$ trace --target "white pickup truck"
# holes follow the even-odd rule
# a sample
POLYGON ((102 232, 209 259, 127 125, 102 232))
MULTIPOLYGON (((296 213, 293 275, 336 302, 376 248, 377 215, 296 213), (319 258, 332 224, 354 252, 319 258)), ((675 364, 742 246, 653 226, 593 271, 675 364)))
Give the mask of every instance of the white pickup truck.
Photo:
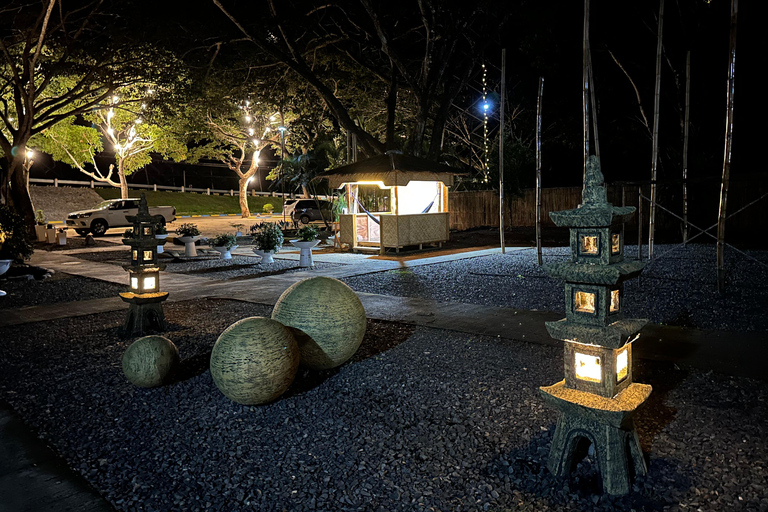
MULTIPOLYGON (((95 236, 103 236, 109 228, 132 226, 127 218, 138 214, 139 199, 131 198, 129 199, 120 199, 106 200, 90 209, 69 213, 66 220, 67 227, 74 228, 77 234, 84 236, 90 232, 95 236)), ((150 207, 149 212, 153 215, 162 215, 164 220, 163 224, 173 222, 176 218, 176 209, 172 206, 161 206, 159 207, 150 207)))

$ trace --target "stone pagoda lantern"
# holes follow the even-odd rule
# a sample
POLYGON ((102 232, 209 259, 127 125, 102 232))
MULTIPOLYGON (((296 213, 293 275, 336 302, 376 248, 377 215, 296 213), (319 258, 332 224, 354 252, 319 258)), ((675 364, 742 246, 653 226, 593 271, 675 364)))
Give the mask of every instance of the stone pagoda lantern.
POLYGON ((651 386, 632 382, 632 342, 638 338, 640 329, 648 322, 644 319, 625 319, 623 309, 623 282, 639 275, 645 263, 639 261, 624 261, 623 223, 629 220, 635 212, 635 207, 616 207, 608 203, 598 158, 590 157, 586 171, 581 205, 576 209, 549 213, 555 225, 570 228, 571 261, 546 265, 544 269, 551 276, 565 281, 566 319, 545 323, 551 337, 564 341, 564 380, 540 390, 545 400, 560 413, 553 439, 548 464, 550 471, 557 476, 567 475, 585 454, 583 449, 588 441, 594 448, 605 492, 617 495, 628 493, 631 487, 629 467, 634 467, 634 474, 645 474, 647 469, 632 418, 633 413, 651 394, 651 386))
POLYGON ((151 330, 164 331, 166 327, 164 314, 161 303, 168 298, 168 292, 160 292, 160 271, 164 270, 165 264, 158 264, 157 247, 167 241, 155 239, 155 227, 164 221, 161 215, 150 215, 145 195, 142 193, 137 216, 127 217, 134 227, 126 233, 123 243, 131 247, 131 259, 129 264, 122 266, 129 274, 130 291, 118 294, 124 301, 130 304, 128 315, 123 326, 123 336, 143 335, 151 330))

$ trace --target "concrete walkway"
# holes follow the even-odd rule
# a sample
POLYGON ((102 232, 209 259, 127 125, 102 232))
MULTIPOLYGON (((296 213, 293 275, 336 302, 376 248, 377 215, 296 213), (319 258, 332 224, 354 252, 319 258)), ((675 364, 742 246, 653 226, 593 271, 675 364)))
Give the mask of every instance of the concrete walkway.
MULTIPOLYGON (((368 317, 428 327, 561 347, 562 343, 549 337, 543 322, 562 318, 564 313, 532 311, 451 302, 445 303, 424 299, 359 293, 368 317)), ((0 499, 0 512, 8 510, 110 510, 108 503, 94 498, 93 493, 75 474, 56 473, 66 482, 66 491, 61 491, 58 482, 54 484, 47 465, 53 455, 44 451, 44 445, 25 429, 11 413, 0 408, 0 490, 0 497, 20 488, 34 490, 36 498, 29 501, 31 508, 4 508, 6 500, 0 499), (5 453, 29 453, 31 465, 17 456, 6 458, 5 453), (16 461, 7 469, 2 467, 6 460, 16 461), (80 505, 67 509, 71 500, 80 505), (49 503, 58 503, 54 508, 47 508, 49 503)), ((768 380, 763 361, 768 355, 765 333, 738 333, 649 325, 634 346, 635 358, 667 361, 728 374, 768 380)), ((238 300, 273 305, 286 288, 301 279, 320 275, 337 278, 438 263, 499 253, 498 249, 486 250, 404 260, 378 259, 364 256, 332 253, 315 255, 314 260, 347 264, 339 267, 258 278, 258 286, 254 286, 254 280, 216 281, 196 276, 164 272, 161 279, 162 289, 170 292, 169 301, 182 301, 207 297, 238 300)), ((119 297, 30 307, 3 311, 0 327, 113 311, 128 308, 119 297)), ((78 251, 36 252, 31 263, 61 272, 122 284, 127 282, 126 272, 117 265, 84 261, 73 257, 78 251)), ((298 253, 287 248, 277 256, 282 259, 298 259, 298 253)), ((235 253, 249 254, 250 248, 241 248, 235 253)), ((116 250, 107 247, 87 250, 116 250)))

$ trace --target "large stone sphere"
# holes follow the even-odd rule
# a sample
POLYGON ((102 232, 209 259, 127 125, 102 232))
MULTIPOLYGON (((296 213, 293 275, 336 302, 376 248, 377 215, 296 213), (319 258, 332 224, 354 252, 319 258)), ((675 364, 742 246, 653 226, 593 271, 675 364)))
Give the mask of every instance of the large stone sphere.
POLYGON ((154 387, 163 384, 179 362, 179 352, 173 341, 161 336, 153 335, 140 338, 129 346, 122 357, 122 366, 123 372, 131 383, 140 387, 154 387))
POLYGON ((272 318, 293 329, 299 348, 302 366, 318 370, 334 368, 346 362, 359 348, 366 330, 366 315, 361 301, 355 292, 345 284, 338 280, 326 277, 314 277, 296 283, 286 290, 277 301, 272 314, 272 318))
POLYGON ((216 385, 223 394, 235 402, 245 405, 263 404, 273 401, 285 392, 291 384, 297 372, 300 358, 296 341, 291 331, 281 323, 264 317, 249 317, 241 320, 231 325, 220 335, 213 348, 210 361, 210 371, 216 385))

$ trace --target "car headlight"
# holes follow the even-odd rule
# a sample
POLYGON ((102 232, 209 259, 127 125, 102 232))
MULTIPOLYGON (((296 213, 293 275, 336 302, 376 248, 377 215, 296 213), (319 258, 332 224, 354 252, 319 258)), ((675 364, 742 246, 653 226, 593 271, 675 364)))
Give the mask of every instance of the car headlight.
POLYGON ((91 216, 93 214, 91 213, 82 213, 77 216, 77 218, 86 218, 91 216))

